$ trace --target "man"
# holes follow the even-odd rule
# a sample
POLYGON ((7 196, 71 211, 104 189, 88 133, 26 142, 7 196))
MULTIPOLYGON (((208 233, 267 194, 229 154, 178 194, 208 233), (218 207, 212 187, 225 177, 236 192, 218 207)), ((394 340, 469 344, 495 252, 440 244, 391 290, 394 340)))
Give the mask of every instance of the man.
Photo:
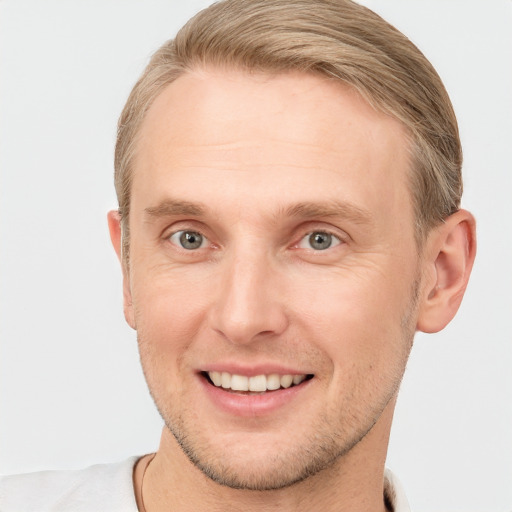
POLYGON ((465 291, 475 254, 475 223, 471 214, 461 209, 461 151, 453 109, 439 77, 425 58, 405 37, 369 10, 349 1, 234 1, 218 3, 198 15, 157 52, 129 97, 119 123, 115 167, 119 210, 109 213, 110 236, 122 266, 125 318, 138 335, 141 360, 149 388, 165 424, 158 452, 114 466, 92 468, 80 472, 7 477, 1 487, 6 510, 19 510, 31 500, 30 510, 312 510, 408 510, 406 500, 397 480, 384 468, 393 410, 415 331, 438 332, 454 317, 465 291))

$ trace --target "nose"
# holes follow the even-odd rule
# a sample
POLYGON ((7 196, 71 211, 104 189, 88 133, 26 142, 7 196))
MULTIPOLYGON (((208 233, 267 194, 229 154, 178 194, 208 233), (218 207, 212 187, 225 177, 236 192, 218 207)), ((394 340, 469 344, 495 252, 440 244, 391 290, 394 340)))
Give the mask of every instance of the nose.
POLYGON ((247 344, 281 334, 286 330, 288 323, 286 309, 283 299, 283 291, 280 287, 280 274, 278 269, 270 263, 264 254, 255 254, 253 250, 251 254, 236 254, 224 261, 220 284, 218 290, 215 294, 216 299, 211 309, 210 319, 211 327, 229 341, 234 344, 247 344))

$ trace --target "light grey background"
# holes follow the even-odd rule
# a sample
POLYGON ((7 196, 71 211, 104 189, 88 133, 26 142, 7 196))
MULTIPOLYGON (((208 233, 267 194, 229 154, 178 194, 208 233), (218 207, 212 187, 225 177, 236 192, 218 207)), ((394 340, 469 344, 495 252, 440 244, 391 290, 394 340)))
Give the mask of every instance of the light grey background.
MULTIPOLYGON (((121 282, 118 264, 110 245, 105 214, 116 205, 112 182, 115 123, 130 89, 154 49, 173 34, 186 19, 209 1, 131 0, 0 0, 0 472, 6 473, 49 468, 74 468, 155 450, 162 425, 149 396, 139 366, 134 333, 124 323, 121 306, 121 282)), ((458 317, 442 334, 417 337, 397 408, 387 464, 401 477, 414 511, 510 511, 512 507, 512 177, 511 166, 512 126, 512 2, 508 0, 471 1, 465 0, 368 0, 364 1, 406 33, 436 66, 452 97, 459 120, 465 152, 465 206, 474 212, 478 220, 479 252, 472 280, 458 317)))

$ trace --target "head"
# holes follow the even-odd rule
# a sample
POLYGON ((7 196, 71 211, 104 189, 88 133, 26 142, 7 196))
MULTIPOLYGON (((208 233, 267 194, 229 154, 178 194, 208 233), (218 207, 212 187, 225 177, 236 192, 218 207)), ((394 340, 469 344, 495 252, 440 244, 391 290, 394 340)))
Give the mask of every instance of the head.
POLYGON ((193 465, 216 482, 236 488, 266 490, 287 487, 355 458, 368 464, 372 457, 383 463, 394 403, 416 329, 433 332, 447 325, 459 306, 474 256, 473 221, 469 213, 459 210, 461 154, 453 110, 438 76, 422 55, 406 38, 373 13, 352 2, 263 0, 251 1, 221 1, 194 17, 171 42, 159 49, 133 91, 121 116, 116 154, 116 184, 121 214, 110 214, 112 240, 124 267, 125 317, 138 334, 142 364, 152 394, 166 424, 163 447, 179 445, 193 465))

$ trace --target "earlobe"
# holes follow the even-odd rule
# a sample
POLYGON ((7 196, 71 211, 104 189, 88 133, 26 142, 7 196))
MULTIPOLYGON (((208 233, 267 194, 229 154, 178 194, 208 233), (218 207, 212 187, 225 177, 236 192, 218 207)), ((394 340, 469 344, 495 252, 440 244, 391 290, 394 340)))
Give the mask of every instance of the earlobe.
POLYGON ((116 209, 108 212, 107 218, 111 241, 121 265, 123 277, 123 303, 125 319, 132 329, 136 329, 136 327, 132 300, 132 296, 130 282, 129 270, 122 254, 122 237, 121 218, 119 213, 116 209))
POLYGON ((438 332, 444 328, 454 317, 461 303, 469 279, 476 253, 476 233, 475 220, 472 214, 465 210, 459 210, 448 218, 443 225, 433 231, 427 240, 424 253, 424 265, 426 265, 425 280, 422 295, 417 326, 417 330, 428 333, 438 332))

